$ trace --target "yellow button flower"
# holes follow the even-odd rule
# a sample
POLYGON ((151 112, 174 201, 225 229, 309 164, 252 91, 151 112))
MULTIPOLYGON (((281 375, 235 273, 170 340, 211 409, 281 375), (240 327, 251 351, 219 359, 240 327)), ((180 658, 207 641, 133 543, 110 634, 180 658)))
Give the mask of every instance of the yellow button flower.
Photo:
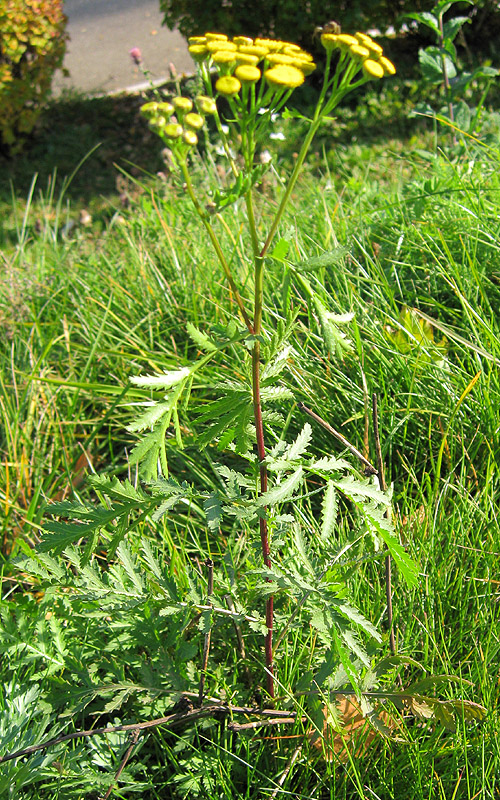
POLYGON ((188 51, 195 62, 199 63, 205 60, 208 56, 209 52, 205 44, 194 44, 188 47, 188 51))
POLYGON ((349 48, 350 55, 356 60, 363 60, 370 57, 370 50, 366 47, 357 44, 353 45, 349 48))
POLYGON ((227 96, 234 96, 240 91, 241 87, 241 83, 236 77, 232 76, 221 76, 217 81, 215 85, 216 91, 220 94, 227 96))
POLYGON ((233 38, 233 41, 238 47, 244 45, 249 46, 253 45, 253 39, 249 37, 243 36, 237 36, 233 38))
POLYGON ((215 64, 232 64, 235 60, 235 53, 231 51, 227 50, 220 51, 213 52, 212 59, 215 64))
POLYGON ((336 41, 337 45, 342 49, 346 49, 353 45, 358 44, 358 40, 355 37, 348 34, 338 34, 336 37, 336 41))
POLYGON ((191 36, 187 38, 190 45, 201 44, 205 44, 207 40, 205 36, 191 36))
POLYGON ((237 79, 243 84, 249 84, 257 82, 261 76, 261 71, 257 67, 249 65, 242 65, 237 67, 234 74, 237 79))
POLYGON ((195 98, 197 106, 202 113, 206 115, 212 115, 216 113, 217 109, 215 101, 210 97, 201 95, 195 98))
POLYGON ((239 52, 250 55, 254 55, 259 57, 259 59, 264 57, 270 52, 267 47, 252 45, 250 46, 244 45, 239 48, 239 52))
POLYGON ((194 130, 198 130, 202 128, 204 123, 204 119, 201 115, 194 112, 190 112, 185 116, 183 121, 185 126, 194 130))
POLYGON ((331 51, 339 46, 337 40, 339 35, 334 34, 330 34, 326 33, 321 35, 321 42, 323 46, 327 51, 331 51))
POLYGON ((392 62, 388 59, 383 56, 379 58, 378 62, 383 68, 385 75, 393 75, 396 73, 396 69, 392 62))
POLYGON ((176 110, 180 112, 184 112, 185 113, 191 111, 193 107, 193 103, 191 99, 186 97, 179 96, 173 98, 172 103, 176 110))
POLYGON ((183 129, 181 125, 175 123, 171 123, 165 127, 163 132, 166 137, 172 139, 179 139, 183 133, 183 129))
POLYGON ((205 37, 207 41, 226 41, 228 40, 228 36, 226 34, 214 33, 209 32, 205 34, 205 37))
POLYGON ((272 65, 279 64, 283 64, 294 65, 297 59, 293 56, 282 53, 269 53, 267 57, 267 61, 272 65))
POLYGON ((235 53, 235 61, 239 64, 245 65, 256 66, 259 61, 259 57, 255 55, 251 55, 239 52, 235 53))
POLYGON ((185 143, 190 146, 195 146, 198 142, 198 138, 196 134, 193 130, 188 129, 183 132, 182 136, 185 143))
POLYGON ((140 110, 143 114, 147 115, 154 114, 157 112, 158 106, 158 102, 148 102, 142 105, 140 110))
POLYGON ((305 76, 310 75, 316 68, 316 64, 312 61, 307 61, 297 58, 294 63, 294 66, 301 70, 305 76))
POLYGON ((236 51, 237 47, 234 43, 227 41, 214 40, 208 42, 206 46, 209 52, 212 53, 228 50, 226 51, 236 51))
POLYGON ((384 71, 383 67, 379 62, 372 59, 367 59, 363 61, 362 66, 363 70, 368 77, 381 78, 384 76, 384 71))
POLYGON ((266 79, 270 84, 286 88, 295 88, 301 85, 304 81, 304 73, 297 68, 296 67, 282 64, 273 67, 265 72, 264 75, 266 79))
POLYGON ((268 52, 276 52, 282 49, 287 43, 280 40, 275 40, 264 38, 258 38, 254 42, 255 46, 262 47, 266 48, 268 52))

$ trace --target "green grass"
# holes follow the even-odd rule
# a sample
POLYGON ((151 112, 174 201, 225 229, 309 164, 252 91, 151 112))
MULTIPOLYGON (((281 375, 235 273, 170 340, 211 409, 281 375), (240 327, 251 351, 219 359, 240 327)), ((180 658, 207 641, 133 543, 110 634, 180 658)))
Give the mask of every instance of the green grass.
MULTIPOLYGON (((418 661, 429 675, 447 676, 437 688, 440 697, 460 697, 483 704, 489 712, 483 724, 458 722, 454 731, 407 716, 406 744, 380 740, 347 763, 325 760, 299 725, 232 733, 214 719, 186 730, 155 729, 124 770, 116 797, 268 797, 335 798, 482 798, 498 798, 500 767, 498 738, 499 586, 500 541, 498 515, 499 477, 500 342, 499 153, 469 144, 458 157, 434 149, 433 133, 363 138, 359 127, 355 143, 323 134, 280 232, 292 242, 293 259, 302 260, 339 246, 346 248, 338 264, 310 274, 331 311, 356 313, 349 331, 356 353, 341 360, 329 357, 298 284, 287 288, 280 263, 268 263, 265 328, 273 331, 287 303, 298 312, 297 336, 285 380, 296 398, 315 408, 359 448, 363 449, 367 398, 378 393, 383 453, 400 535, 420 567, 419 585, 411 590, 395 575, 394 600, 398 650, 418 661), (298 744, 303 745, 287 776, 285 771, 298 744)), ((0 492, 3 550, 1 679, 35 695, 21 701, 12 687, 3 696, 3 723, 32 719, 24 733, 5 743, 5 751, 81 727, 149 719, 168 713, 179 692, 196 689, 203 637, 193 626, 181 637, 151 600, 134 601, 133 569, 125 570, 125 555, 98 551, 93 565, 103 580, 115 580, 129 600, 101 605, 87 595, 94 575, 61 559, 43 576, 17 571, 12 559, 38 542, 46 500, 95 497, 83 479, 83 471, 137 478, 127 458, 136 438, 124 430, 142 393, 130 388, 129 376, 168 370, 193 358, 197 349, 186 333, 187 321, 203 330, 236 317, 236 308, 183 192, 171 180, 125 181, 126 203, 114 193, 116 150, 99 165, 90 156, 61 199, 60 184, 45 188, 50 164, 25 204, 2 197, 3 208, 11 208, 4 231, 0 315, 5 334, 0 347, 0 492), (98 225, 63 230, 81 206, 97 213, 98 225)), ((121 734, 115 738, 80 740, 21 764, 0 766, 5 796, 48 799, 104 795, 126 746, 121 734)), ((195 510, 189 509, 157 524, 140 521, 128 537, 129 549, 147 575, 142 546, 148 541, 168 577, 188 592, 187 568, 212 556, 224 581, 234 569, 259 563, 254 551, 234 529, 209 538, 195 510)), ((258 633, 245 630, 249 687, 232 627, 220 622, 214 627, 207 693, 255 701, 263 677, 258 633)), ((217 486, 216 451, 197 447, 199 427, 187 408, 180 413, 184 450, 168 435, 167 450, 172 475, 202 488, 217 486)), ((350 575, 353 596, 366 616, 386 631, 382 561, 367 551, 350 575)), ((315 641, 310 627, 291 627, 278 659, 278 678, 284 691, 314 664, 315 641)), ((195 405, 212 397, 219 379, 241 374, 241 358, 235 349, 219 356, 194 388, 195 405)), ((109 109, 83 105, 78 124, 85 149, 93 147, 98 118, 109 119, 109 109)), ((268 175, 257 207, 264 223, 279 194, 279 176, 268 175)), ((238 237, 243 210, 232 206, 224 215, 237 254, 247 243, 238 237)), ((323 429, 313 429, 313 448, 318 455, 342 452, 323 429)), ((17 163, 16 186, 27 199, 34 164, 17 163)), ((70 173, 83 154, 71 138, 58 174, 70 173)), ((151 152, 134 148, 125 156, 152 174, 151 152)), ((291 403, 287 437, 297 434, 305 420, 291 403)), ((338 530, 339 545, 349 542, 350 508, 338 530)), ((293 150, 294 121, 287 122, 284 164, 293 150)), ((415 666, 402 671, 403 684, 422 676, 415 666)), ((285 602, 277 610, 282 625, 292 610, 285 602)), ((203 188, 207 179, 201 166, 195 180, 203 188)), ((390 652, 386 634, 382 653, 390 652)))

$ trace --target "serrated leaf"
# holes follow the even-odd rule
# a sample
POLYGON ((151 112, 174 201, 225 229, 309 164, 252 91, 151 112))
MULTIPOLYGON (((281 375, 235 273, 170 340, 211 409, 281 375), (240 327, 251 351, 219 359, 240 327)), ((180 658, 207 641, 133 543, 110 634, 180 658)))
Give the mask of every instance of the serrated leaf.
POLYGON ((290 499, 292 496, 294 491, 301 482, 303 471, 302 466, 299 466, 297 470, 280 484, 275 486, 260 496, 257 500, 257 506, 272 506, 290 499))
POLYGON ((261 388, 261 399, 264 401, 273 402, 281 400, 291 400, 295 398, 292 391, 286 387, 280 386, 268 386, 261 388))
POLYGON ((126 429, 130 433, 143 431, 155 425, 156 422, 171 411, 171 402, 163 402, 161 403, 153 403, 149 409, 141 415, 134 421, 127 426, 126 429))
POLYGON ((306 422, 302 430, 299 434, 296 439, 285 451, 284 458, 289 461, 293 461, 299 459, 304 453, 311 440, 312 434, 312 429, 309 423, 306 422))
POLYGON ((75 523, 47 523, 44 530, 48 532, 37 546, 37 550, 42 553, 47 552, 61 553, 67 547, 86 535, 89 526, 85 524, 75 523))
POLYGON ((312 628, 317 631, 324 644, 331 647, 333 635, 333 627, 330 620, 326 615, 324 609, 316 608, 311 615, 310 620, 310 624, 312 628))
POLYGON ((293 525, 293 537, 295 546, 301 558, 301 562, 310 576, 315 576, 315 571, 312 565, 307 552, 307 546, 303 534, 302 529, 300 525, 293 525))
POLYGON ((347 647, 366 667, 370 667, 370 660, 366 651, 359 641, 354 631, 348 630, 342 630, 342 637, 347 647))
POLYGON ((110 478, 103 476, 94 475, 89 477, 89 482, 91 486, 105 494, 111 499, 123 501, 138 501, 138 503, 149 500, 146 494, 139 488, 134 487, 128 479, 121 481, 116 477, 110 478))
POLYGON ((212 610, 205 610, 201 612, 200 618, 198 624, 198 629, 202 634, 206 635, 211 631, 212 625, 212 610))
POLYGON ((275 245, 273 250, 270 255, 270 257, 275 259, 281 261, 286 257, 290 248, 290 242, 283 238, 281 238, 275 245))
POLYGON ((168 389, 184 380, 190 376, 192 369, 191 367, 183 367, 183 368, 166 372, 160 375, 156 375, 134 376, 130 378, 131 382, 138 386, 155 389, 168 389))
POLYGON ((341 246, 293 265, 296 270, 308 272, 311 271, 316 271, 321 268, 328 267, 338 264, 349 252, 348 248, 341 246))
POLYGON ((444 22, 443 27, 443 39, 449 39, 453 41, 456 36, 463 25, 467 23, 471 23, 471 19, 468 17, 458 16, 444 22))
POLYGON ((331 603, 331 610, 341 614, 346 618, 358 625, 367 633, 380 642, 381 640, 381 636, 374 626, 356 609, 345 602, 334 600, 329 602, 331 603))
POLYGON ((359 697, 360 693, 358 683, 358 674, 350 659, 349 654, 345 648, 338 633, 335 628, 335 626, 333 626, 331 631, 334 644, 342 665, 349 681, 353 689, 359 697))
POLYGON ((137 567, 135 559, 125 543, 121 542, 117 549, 117 554, 128 576, 131 580, 139 594, 143 594, 144 582, 140 573, 137 567))
POLYGON ((338 322, 343 320, 344 316, 335 315, 328 311, 320 299, 314 294, 313 301, 319 320, 323 338, 331 355, 342 359, 345 355, 354 351, 352 342, 348 339, 346 334, 338 327, 338 322))
POLYGON ((217 351, 217 347, 211 340, 208 335, 204 333, 194 326, 191 322, 187 322, 186 328, 190 337, 197 346, 202 350, 208 352, 212 352, 217 351))
POLYGON ((466 722, 480 721, 484 720, 488 713, 485 707, 477 703, 467 700, 457 699, 459 700, 446 701, 452 706, 456 713, 463 717, 466 722))
POLYGON ((429 12, 420 12, 408 13, 404 15, 404 18, 412 19, 430 28, 435 33, 439 36, 441 35, 439 25, 439 21, 434 15, 429 12))
POLYGON ((312 471, 333 472, 338 472, 346 469, 350 469, 351 465, 344 459, 340 459, 333 457, 324 457, 320 459, 312 462, 307 468, 312 471))
POLYGON ((213 532, 217 533, 220 527, 222 514, 222 510, 219 497, 216 493, 212 493, 204 500, 203 505, 206 515, 208 527, 213 532))
POLYGON ((406 552, 404 548, 395 537, 376 521, 372 520, 376 528, 378 533, 385 543, 391 556, 394 560, 401 574, 409 586, 414 586, 418 584, 418 566, 406 552))
POLYGON ((371 482, 359 480, 351 476, 347 476, 339 481, 332 481, 338 490, 355 502, 364 499, 371 499, 386 507, 390 506, 390 501, 385 493, 375 487, 371 482))
MULTIPOLYGON (((159 453, 161 440, 163 436, 162 430, 158 429, 150 432, 141 438, 141 439, 133 448, 129 455, 129 461, 130 465, 134 465, 145 460, 147 455, 149 459, 153 458, 155 465, 159 453)), ((149 477, 145 477, 146 481, 150 479, 149 477)))
POLYGON ((322 517, 320 535, 322 540, 326 541, 330 539, 335 529, 338 511, 338 495, 333 481, 329 480, 326 487, 323 497, 322 508, 322 517))
POLYGON ((456 727, 455 717, 452 710, 447 703, 440 703, 434 706, 434 718, 442 724, 447 730, 454 731, 456 727))

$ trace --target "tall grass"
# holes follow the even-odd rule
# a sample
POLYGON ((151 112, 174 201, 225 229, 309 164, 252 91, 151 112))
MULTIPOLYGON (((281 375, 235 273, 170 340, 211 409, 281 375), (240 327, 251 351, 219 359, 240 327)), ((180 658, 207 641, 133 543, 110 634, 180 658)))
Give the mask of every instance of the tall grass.
MULTIPOLYGON (((498 741, 499 583, 500 538, 498 525, 500 312, 499 153, 471 146, 459 157, 449 158, 418 138, 411 146, 399 143, 328 150, 296 189, 294 208, 283 225, 297 261, 338 248, 335 265, 316 269, 309 277, 332 311, 356 313, 350 332, 356 355, 331 359, 306 323, 310 309, 298 285, 288 283, 282 263, 270 260, 265 304, 268 330, 281 321, 286 304, 298 312, 298 334, 286 380, 297 400, 316 408, 361 451, 370 441, 369 397, 378 394, 384 463, 393 492, 400 536, 420 566, 419 587, 405 590, 395 578, 394 603, 397 650, 417 659, 430 676, 456 676, 456 685, 443 677, 439 691, 485 704, 489 714, 482 726, 459 724, 455 732, 409 720, 406 745, 384 742, 363 749, 346 763, 326 760, 299 728, 231 735, 216 723, 188 734, 155 732, 123 774, 119 797, 140 790, 144 797, 271 797, 274 791, 306 798, 495 798, 499 792, 500 756, 498 741)), ((99 618, 72 621, 73 645, 57 649, 59 612, 49 591, 36 600, 37 580, 18 574, 9 559, 39 537, 44 501, 89 494, 83 475, 93 470, 136 477, 126 458, 134 440, 124 429, 139 395, 128 383, 129 376, 183 364, 195 347, 186 334, 187 321, 202 329, 238 314, 185 197, 169 183, 145 184, 129 209, 117 208, 105 233, 62 234, 64 209, 53 196, 32 201, 54 212, 39 232, 30 226, 30 202, 17 227, 17 244, 3 255, 0 309, 6 333, 0 344, 0 498, 3 508, 3 631, 0 635, 2 681, 39 685, 40 698, 62 714, 71 703, 76 727, 91 713, 114 715, 112 698, 119 695, 121 718, 141 718, 164 712, 171 702, 162 682, 169 666, 168 643, 161 644, 161 624, 134 616, 117 622, 113 647, 99 649, 99 618)), ((60 766, 41 763, 29 789, 33 798, 91 797, 100 783, 107 786, 118 763, 111 747, 96 755, 97 744, 75 746, 72 757, 57 752, 60 766)), ((194 514, 186 513, 173 522, 138 525, 134 541, 151 540, 181 567, 186 559, 213 557, 237 558, 237 540, 208 540, 194 514)), ((181 422, 184 450, 170 437, 167 442, 172 475, 199 485, 217 484, 209 450, 198 452, 196 423, 185 408, 181 422)), ((385 597, 380 564, 368 557, 352 571, 353 592, 366 615, 384 628, 385 597)), ((231 694, 226 676, 240 655, 216 632, 209 682, 231 694)), ((306 670, 312 644, 309 630, 294 630, 286 646, 279 678, 287 685, 287 660, 306 670)), ((197 399, 209 399, 221 375, 241 370, 235 353, 213 361, 212 375, 194 389, 197 399)), ((233 238, 234 264, 238 264, 240 209, 236 204, 224 213, 226 233, 233 238)), ((273 204, 279 175, 268 177, 258 212, 264 216, 273 204)), ((320 427, 314 430, 314 448, 323 454, 342 451, 320 427)), ((301 427, 298 410, 287 421, 291 433, 301 427)))

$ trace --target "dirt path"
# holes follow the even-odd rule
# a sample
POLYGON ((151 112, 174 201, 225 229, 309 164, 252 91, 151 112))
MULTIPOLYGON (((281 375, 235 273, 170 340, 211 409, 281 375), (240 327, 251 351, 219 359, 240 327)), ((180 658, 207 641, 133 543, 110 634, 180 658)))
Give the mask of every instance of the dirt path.
POLYGON ((188 54, 185 39, 176 31, 171 31, 161 25, 162 16, 159 10, 158 0, 65 0, 64 9, 68 19, 68 31, 70 35, 64 66, 70 71, 70 77, 66 78, 59 72, 53 82, 54 94, 60 94, 65 88, 91 93, 111 92, 130 88, 144 82, 144 77, 129 57, 129 51, 136 46, 141 50, 145 64, 156 80, 168 75, 170 62, 175 63, 178 72, 192 72, 195 68, 188 54))

